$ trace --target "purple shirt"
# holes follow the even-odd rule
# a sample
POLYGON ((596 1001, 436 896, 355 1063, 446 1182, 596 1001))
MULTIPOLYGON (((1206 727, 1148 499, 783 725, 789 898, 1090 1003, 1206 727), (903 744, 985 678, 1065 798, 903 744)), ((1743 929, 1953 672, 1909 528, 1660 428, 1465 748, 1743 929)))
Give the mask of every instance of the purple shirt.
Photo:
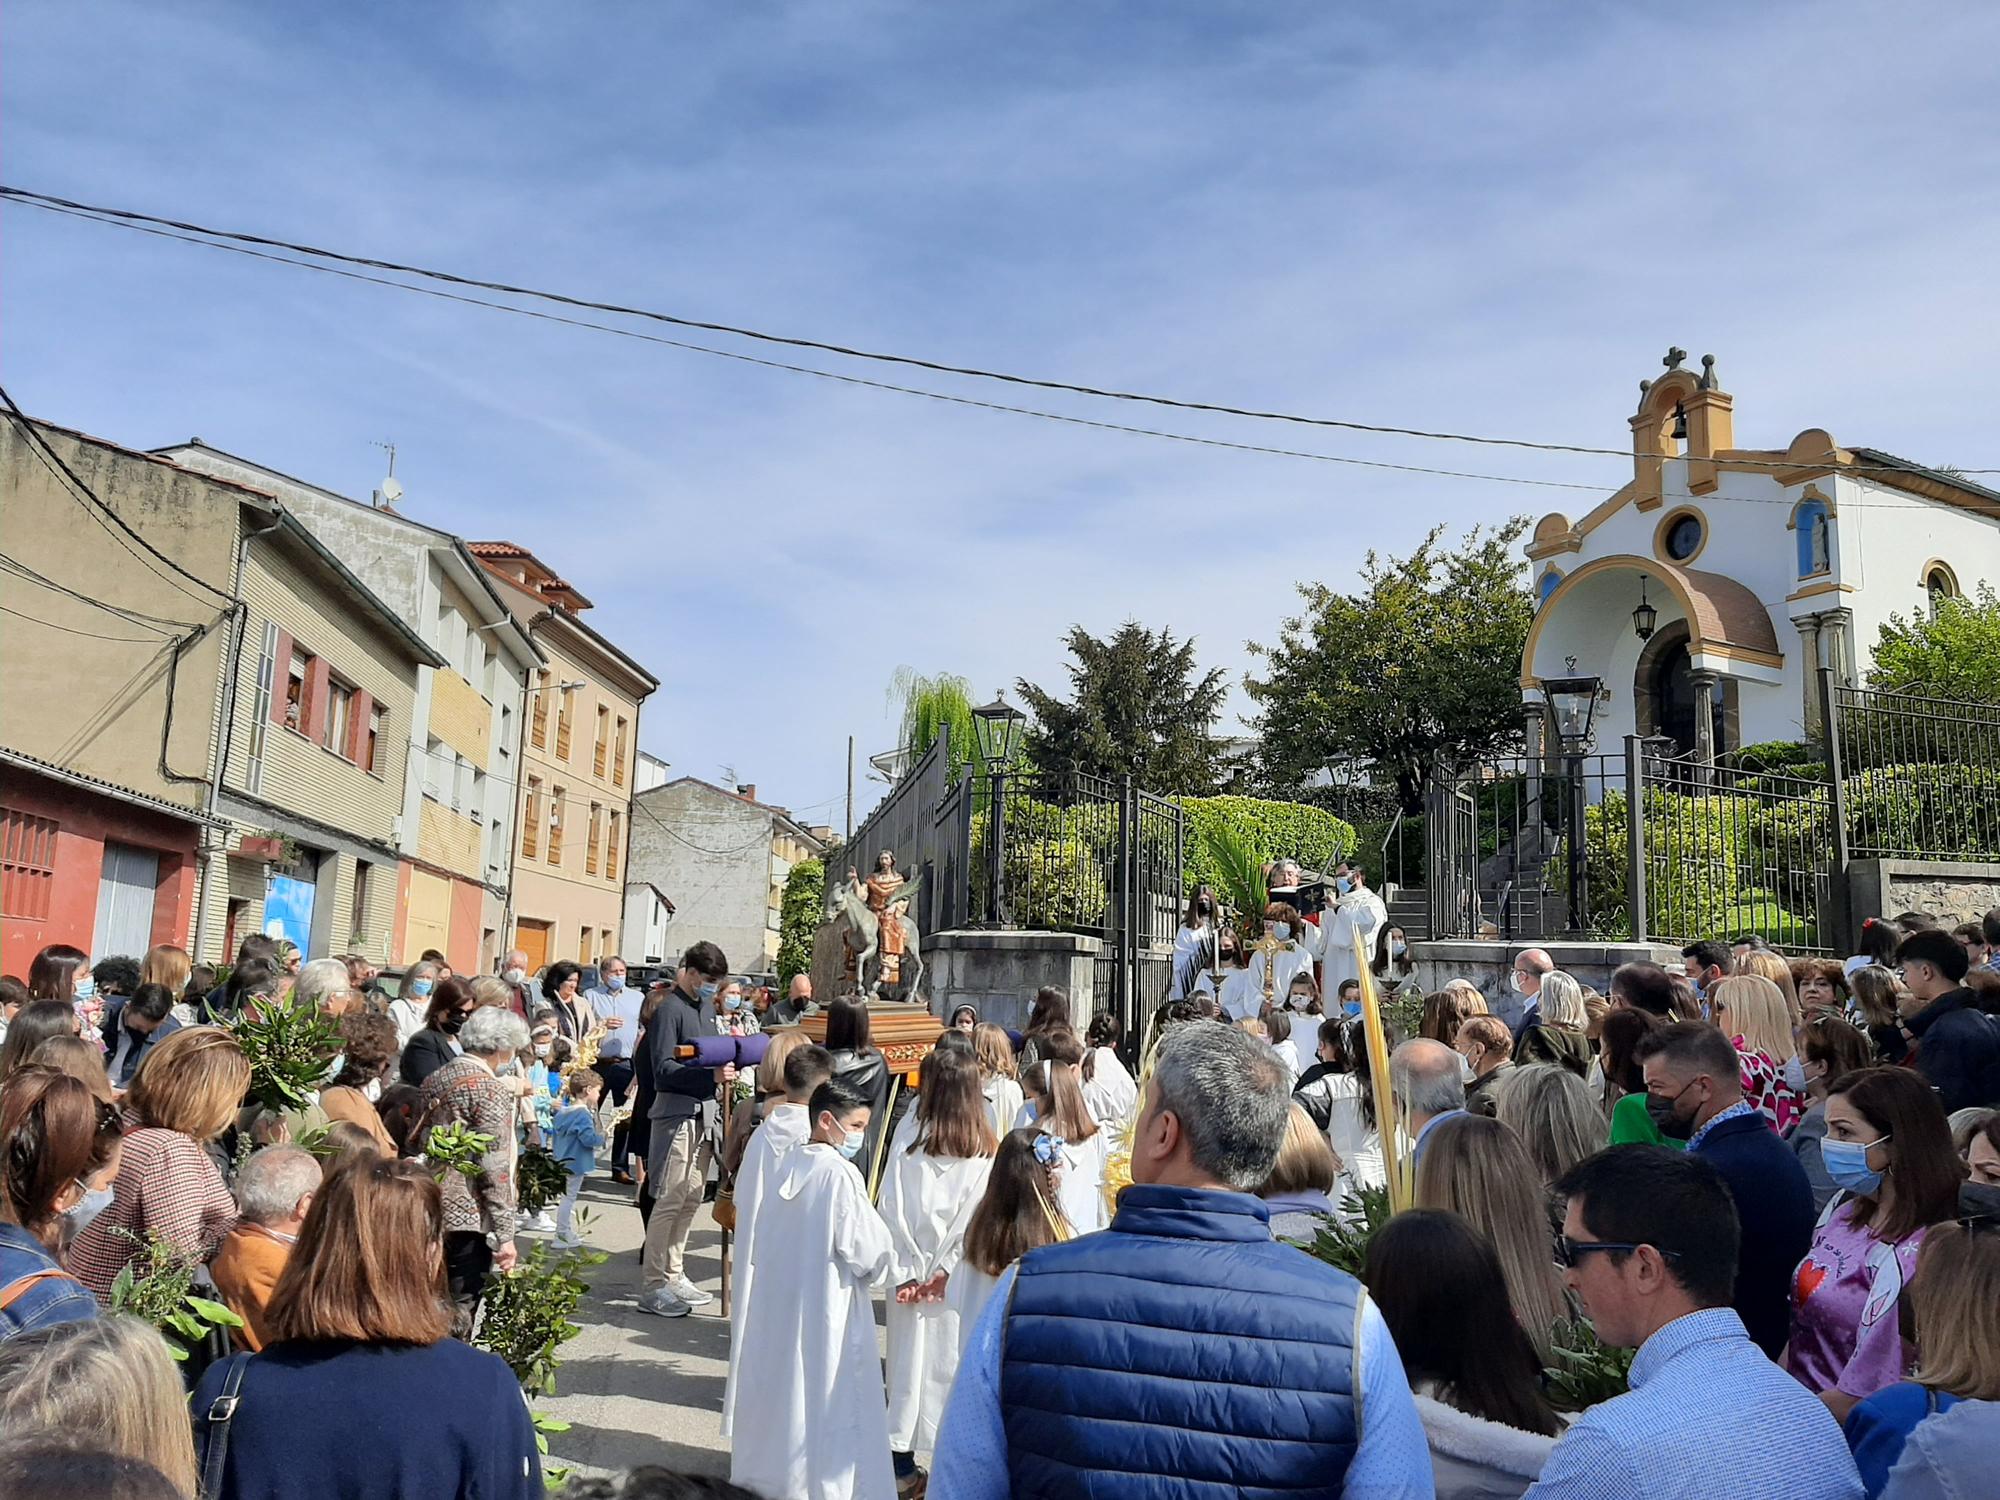
POLYGON ((1820 1217, 1812 1245, 1794 1274, 1792 1331, 1785 1367, 1812 1391, 1835 1389, 1860 1399, 1905 1379, 1913 1358, 1899 1330, 1898 1302, 1911 1276, 1925 1232, 1922 1228, 1893 1245, 1853 1222, 1853 1202, 1837 1198, 1820 1217))

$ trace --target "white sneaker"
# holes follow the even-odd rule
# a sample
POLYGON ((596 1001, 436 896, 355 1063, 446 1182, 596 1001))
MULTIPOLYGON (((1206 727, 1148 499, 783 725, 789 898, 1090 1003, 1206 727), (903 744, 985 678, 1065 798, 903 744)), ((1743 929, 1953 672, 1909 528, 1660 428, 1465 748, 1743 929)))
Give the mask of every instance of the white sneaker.
POLYGON ((556 1224, 552 1211, 545 1209, 535 1216, 533 1223, 529 1227, 538 1232, 555 1232, 556 1224))
POLYGON ((552 1248, 559 1250, 570 1250, 583 1248, 585 1243, 581 1238, 573 1233, 566 1234, 558 1233, 552 1242, 552 1248))
POLYGON ((712 1296, 697 1286, 684 1275, 667 1281, 666 1287, 674 1296, 691 1307, 706 1305, 713 1301, 712 1296))
POLYGON ((688 1316, 691 1310, 688 1304, 673 1293, 669 1287, 662 1287, 644 1293, 638 1298, 637 1306, 640 1311, 664 1317, 675 1318, 688 1316))

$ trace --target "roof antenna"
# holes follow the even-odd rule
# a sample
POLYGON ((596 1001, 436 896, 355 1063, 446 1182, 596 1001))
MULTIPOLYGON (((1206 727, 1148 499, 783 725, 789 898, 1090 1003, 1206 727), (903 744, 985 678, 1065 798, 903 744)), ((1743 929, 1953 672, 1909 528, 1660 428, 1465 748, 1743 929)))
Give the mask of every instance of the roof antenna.
POLYGON ((373 503, 377 509, 393 509, 394 503, 404 495, 404 489, 394 477, 394 465, 397 452, 395 442, 391 441, 376 441, 372 445, 385 450, 388 456, 388 466, 387 475, 379 488, 373 492, 373 503))

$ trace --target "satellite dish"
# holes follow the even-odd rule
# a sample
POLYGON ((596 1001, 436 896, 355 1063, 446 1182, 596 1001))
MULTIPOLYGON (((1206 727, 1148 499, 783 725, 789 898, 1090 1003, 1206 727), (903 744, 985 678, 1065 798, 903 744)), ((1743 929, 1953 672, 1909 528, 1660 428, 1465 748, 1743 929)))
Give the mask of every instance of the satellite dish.
POLYGON ((383 482, 378 492, 383 506, 391 506, 404 495, 403 487, 391 474, 383 482))

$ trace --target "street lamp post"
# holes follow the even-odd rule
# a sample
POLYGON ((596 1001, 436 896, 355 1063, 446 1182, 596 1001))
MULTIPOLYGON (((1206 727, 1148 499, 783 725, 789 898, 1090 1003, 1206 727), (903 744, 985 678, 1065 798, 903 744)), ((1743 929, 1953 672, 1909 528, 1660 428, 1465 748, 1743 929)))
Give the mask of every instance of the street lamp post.
POLYGON ((989 818, 986 843, 988 888, 987 919, 990 926, 1006 926, 1008 914, 1004 897, 1005 805, 1006 770, 1017 750, 1025 716, 998 693, 992 703, 972 709, 978 760, 988 786, 989 818))
POLYGON ((1543 680, 1543 691, 1550 708, 1556 735, 1568 768, 1569 781, 1567 851, 1568 881, 1568 928, 1573 933, 1582 933, 1587 927, 1585 832, 1586 828, 1583 760, 1590 747, 1600 679, 1591 675, 1575 675, 1576 659, 1572 656, 1565 661, 1572 675, 1543 680))

